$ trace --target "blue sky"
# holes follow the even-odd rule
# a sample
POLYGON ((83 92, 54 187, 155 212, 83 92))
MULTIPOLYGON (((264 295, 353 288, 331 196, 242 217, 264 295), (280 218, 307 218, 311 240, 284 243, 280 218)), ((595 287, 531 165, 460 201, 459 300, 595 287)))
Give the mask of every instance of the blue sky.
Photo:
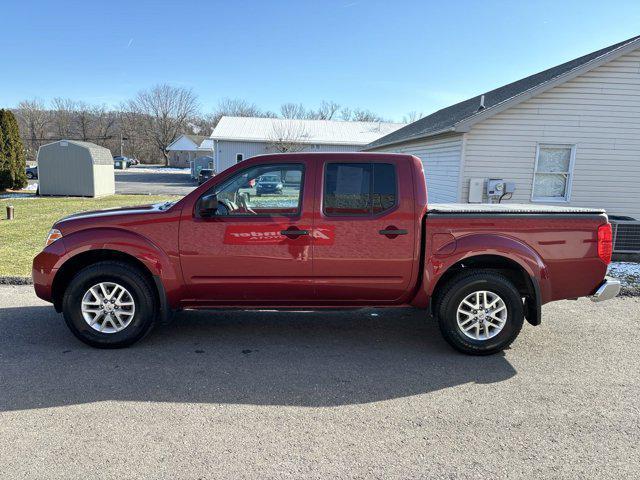
POLYGON ((0 106, 13 107, 22 99, 38 97, 46 101, 59 95, 93 103, 114 105, 159 82, 192 88, 199 98, 203 113, 211 112, 222 97, 241 97, 276 112, 281 103, 291 101, 314 107, 324 99, 355 107, 366 108, 395 120, 412 110, 427 113, 600 48, 640 34, 640 2, 562 1, 518 2, 514 1, 454 2, 346 0, 338 1, 212 1, 194 2, 136 1, 82 2, 28 0, 4 2, 1 11, 0 106))

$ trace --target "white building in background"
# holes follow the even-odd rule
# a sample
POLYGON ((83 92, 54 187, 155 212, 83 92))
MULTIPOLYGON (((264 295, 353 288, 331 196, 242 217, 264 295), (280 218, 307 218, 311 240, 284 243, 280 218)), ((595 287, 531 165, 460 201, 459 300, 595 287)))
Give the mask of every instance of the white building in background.
POLYGON ((260 154, 280 152, 291 146, 293 151, 326 152, 344 152, 357 151, 377 139, 397 130, 406 125, 399 123, 373 122, 355 122, 324 120, 309 120, 245 117, 230 117, 226 116, 221 118, 210 138, 213 142, 216 172, 220 172, 241 161, 260 154))
POLYGON ((414 154, 422 159, 425 168, 429 198, 432 202, 488 201, 487 195, 469 185, 481 186, 489 179, 502 179, 515 183, 515 193, 504 202, 538 203, 605 208, 610 215, 631 217, 640 220, 640 37, 635 37, 533 75, 438 111, 371 143, 365 150, 414 154))
POLYGON ((205 136, 186 134, 181 134, 166 148, 169 155, 168 165, 172 167, 185 168, 190 166, 190 162, 199 157, 204 156, 212 156, 212 142, 205 136))

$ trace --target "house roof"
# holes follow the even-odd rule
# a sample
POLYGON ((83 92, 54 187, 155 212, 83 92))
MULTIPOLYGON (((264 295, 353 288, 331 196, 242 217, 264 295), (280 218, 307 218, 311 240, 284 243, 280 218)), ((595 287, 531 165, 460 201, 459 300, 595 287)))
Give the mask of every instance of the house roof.
POLYGON ((194 142, 195 144, 199 146, 202 142, 203 140, 207 138, 207 136, 190 134, 184 134, 184 136, 185 136, 194 142))
POLYGON ((220 119, 210 138, 217 140, 268 142, 284 137, 297 143, 339 145, 366 145, 380 137, 388 134, 407 124, 380 122, 358 122, 323 120, 310 120, 246 117, 233 117, 225 116, 220 119))
POLYGON ((171 144, 167 146, 166 150, 172 150, 173 145, 183 138, 186 138, 194 144, 195 149, 199 148, 201 144, 204 140, 208 138, 208 137, 200 135, 188 134, 180 134, 171 144))
POLYGON ((556 85, 555 81, 563 82, 599 65, 640 45, 640 35, 591 53, 519 80, 445 108, 438 111, 374 141, 368 145, 367 149, 430 136, 456 130, 457 126, 464 122, 470 121, 476 117, 478 121, 500 111, 499 106, 507 107, 511 105, 510 101, 518 103, 527 99, 527 94, 537 94, 556 85), (484 108, 480 108, 482 97, 484 97, 484 108))
POLYGON ((213 141, 212 139, 207 137, 200 143, 199 148, 200 149, 212 150, 214 147, 213 141))

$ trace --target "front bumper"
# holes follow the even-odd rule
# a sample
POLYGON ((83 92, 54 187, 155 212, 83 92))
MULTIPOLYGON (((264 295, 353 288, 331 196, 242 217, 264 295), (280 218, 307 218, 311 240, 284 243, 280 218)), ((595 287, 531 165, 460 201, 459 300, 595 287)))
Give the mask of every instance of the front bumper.
POLYGON ((612 299, 618 295, 620 291, 621 287, 621 282, 617 279, 606 277, 598 288, 595 292, 591 297, 591 300, 595 302, 599 302, 612 299))

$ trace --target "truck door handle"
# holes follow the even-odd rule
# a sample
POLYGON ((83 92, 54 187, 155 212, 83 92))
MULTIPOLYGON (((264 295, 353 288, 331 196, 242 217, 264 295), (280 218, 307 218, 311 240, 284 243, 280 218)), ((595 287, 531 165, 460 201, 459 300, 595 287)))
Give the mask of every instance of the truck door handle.
POLYGON ((288 230, 282 230, 280 233, 281 235, 286 236, 296 237, 305 235, 309 235, 309 231, 307 230, 292 229, 288 230))
POLYGON ((408 230, 404 229, 396 229, 398 228, 391 226, 389 226, 384 229, 380 230, 379 229, 379 234, 384 235, 391 239, 395 238, 400 235, 406 235, 408 234, 408 230))

